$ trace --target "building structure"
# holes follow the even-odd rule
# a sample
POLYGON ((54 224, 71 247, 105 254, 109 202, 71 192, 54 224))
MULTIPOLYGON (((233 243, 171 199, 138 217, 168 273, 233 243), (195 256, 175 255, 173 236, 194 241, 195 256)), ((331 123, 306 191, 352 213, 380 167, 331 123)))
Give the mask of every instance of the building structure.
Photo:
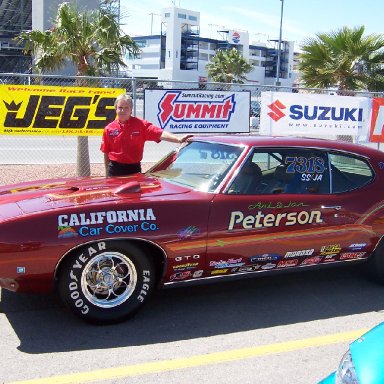
MULTIPOLYGON (((264 42, 249 42, 249 31, 228 29, 223 28, 217 31, 217 39, 200 37, 200 13, 174 6, 162 9, 161 18, 161 35, 136 36, 132 37, 141 48, 141 54, 136 58, 126 58, 129 76, 140 78, 149 78, 163 80, 172 80, 204 82, 208 80, 206 66, 219 49, 227 49, 236 48, 254 67, 253 71, 247 75, 248 82, 263 85, 273 85, 276 77, 279 40, 269 40, 268 44, 264 42)), ((1 0, 0 5, 0 73, 25 73, 32 72, 32 59, 30 55, 25 55, 14 39, 22 30, 46 30, 51 27, 59 5, 64 0, 1 0)), ((297 73, 294 69, 294 42, 282 41, 281 45, 280 80, 282 85, 290 86, 294 84, 297 73)), ((97 9, 101 6, 106 6, 116 14, 120 12, 120 0, 72 0, 81 8, 88 9, 97 9)), ((71 75, 75 74, 74 68, 68 67, 59 71, 61 75, 71 75)))
POLYGON ((13 72, 28 72, 32 65, 31 57, 23 54, 22 47, 18 46, 14 39, 22 30, 30 30, 32 27, 32 0, 2 0, 0 3, 0 73, 13 72))
MULTIPOLYGON (((247 75, 248 82, 263 85, 274 85, 276 76, 279 44, 279 40, 271 40, 267 43, 259 42, 249 42, 249 32, 243 30, 223 29, 219 30, 217 39, 200 37, 200 12, 174 7, 161 9, 161 35, 135 36, 131 37, 141 48, 141 54, 136 58, 127 57, 126 61, 131 76, 137 78, 149 78, 163 80, 194 81, 205 82, 208 78, 206 66, 219 49, 229 49, 236 48, 250 64, 254 66, 253 71, 247 75)), ((292 86, 295 81, 294 60, 294 42, 282 41, 280 49, 280 79, 281 85, 292 86)))
MULTIPOLYGON (((15 38, 21 31, 36 30, 44 31, 50 28, 57 13, 58 6, 65 0, 0 0, 0 73, 27 73, 32 72, 32 56, 23 54, 23 47, 17 44, 15 38)), ((100 0, 69 0, 67 1, 76 3, 79 8, 88 10, 99 9, 100 5, 100 0)), ((113 7, 117 3, 119 7, 119 0, 104 0, 103 3, 109 7, 113 7)), ((59 73, 62 74, 75 74, 72 68, 67 67, 59 73)))

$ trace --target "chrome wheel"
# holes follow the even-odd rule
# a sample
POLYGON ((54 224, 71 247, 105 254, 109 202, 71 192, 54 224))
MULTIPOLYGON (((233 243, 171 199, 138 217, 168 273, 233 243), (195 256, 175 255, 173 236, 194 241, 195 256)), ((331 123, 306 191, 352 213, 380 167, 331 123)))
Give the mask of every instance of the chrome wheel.
POLYGON ((90 303, 96 306, 104 308, 110 308, 118 306, 126 301, 133 293, 137 285, 137 271, 132 261, 123 254, 118 252, 104 252, 96 257, 91 259, 89 263, 85 265, 81 277, 81 283, 82 291, 84 295, 90 303))

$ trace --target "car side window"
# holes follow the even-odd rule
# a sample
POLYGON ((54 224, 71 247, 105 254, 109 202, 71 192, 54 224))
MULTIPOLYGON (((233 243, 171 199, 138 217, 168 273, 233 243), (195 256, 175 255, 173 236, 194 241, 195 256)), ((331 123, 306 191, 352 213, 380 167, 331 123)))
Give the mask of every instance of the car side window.
POLYGON ((322 151, 313 149, 283 148, 279 149, 275 148, 266 150, 255 149, 253 153, 249 156, 241 166, 236 176, 229 187, 227 192, 230 194, 241 194, 245 195, 260 194, 323 194, 329 193, 329 180, 328 163, 326 153, 322 151))
POLYGON ((329 153, 329 161, 331 172, 331 193, 340 193, 349 191, 360 188, 369 183, 373 180, 374 174, 368 162, 364 159, 358 158, 352 155, 333 153, 329 153))

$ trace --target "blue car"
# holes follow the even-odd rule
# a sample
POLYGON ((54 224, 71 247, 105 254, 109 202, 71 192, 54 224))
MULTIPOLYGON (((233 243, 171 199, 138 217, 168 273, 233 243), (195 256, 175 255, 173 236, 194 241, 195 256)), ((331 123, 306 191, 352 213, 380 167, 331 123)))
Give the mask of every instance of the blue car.
POLYGON ((338 370, 330 375, 318 384, 384 384, 384 322, 383 322, 372 329, 350 344, 349 350, 344 355, 339 365, 338 370))

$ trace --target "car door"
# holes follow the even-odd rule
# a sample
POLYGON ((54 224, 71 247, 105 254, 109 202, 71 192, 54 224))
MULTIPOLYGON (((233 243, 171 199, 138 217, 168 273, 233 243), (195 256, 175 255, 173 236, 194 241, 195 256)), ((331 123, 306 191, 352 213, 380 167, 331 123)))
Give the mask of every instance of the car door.
POLYGON ((336 180, 332 157, 342 163, 354 160, 329 154, 325 151, 316 149, 286 148, 269 148, 265 149, 254 149, 243 163, 239 171, 224 190, 214 198, 209 221, 207 252, 207 267, 211 275, 216 275, 286 268, 366 257, 375 243, 372 228, 359 222, 363 214, 368 210, 371 203, 364 198, 373 175, 368 163, 362 162, 366 177, 364 182, 360 181, 361 186, 351 185, 335 190, 336 180), (256 164, 259 169, 250 170, 250 163, 256 164))

